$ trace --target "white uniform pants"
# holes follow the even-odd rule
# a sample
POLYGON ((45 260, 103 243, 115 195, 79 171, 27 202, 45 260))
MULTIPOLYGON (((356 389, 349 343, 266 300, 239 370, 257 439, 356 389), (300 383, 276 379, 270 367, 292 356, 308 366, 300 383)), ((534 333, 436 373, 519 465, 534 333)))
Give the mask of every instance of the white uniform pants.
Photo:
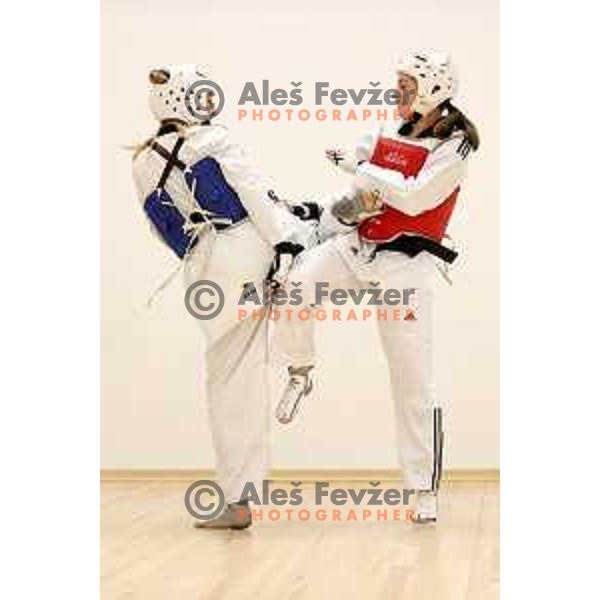
POLYGON ((271 417, 269 409, 268 379, 266 354, 267 348, 267 321, 244 320, 207 348, 207 383, 209 414, 215 452, 218 480, 228 502, 238 501, 247 483, 252 482, 260 494, 262 481, 267 478, 269 463, 269 421, 271 417))
POLYGON ((269 434, 270 414, 267 353, 267 320, 238 320, 238 302, 244 282, 253 282, 259 287, 268 269, 273 251, 259 237, 255 229, 248 223, 226 231, 217 237, 206 257, 196 256, 188 265, 187 285, 199 280, 213 281, 223 289, 225 300, 223 309, 216 318, 200 322, 206 343, 205 359, 208 409, 219 484, 223 490, 227 502, 238 501, 247 483, 253 483, 258 491, 268 475, 269 459, 269 434))
POLYGON ((363 307, 375 310, 388 308, 388 320, 379 319, 377 323, 387 361, 395 412, 399 459, 407 487, 424 490, 437 490, 441 473, 442 446, 441 411, 435 400, 432 343, 432 285, 437 272, 435 263, 430 255, 423 253, 414 258, 398 253, 380 252, 372 262, 366 259, 354 232, 333 239, 305 253, 288 279, 296 283, 301 282, 303 305, 295 307, 292 319, 279 319, 276 330, 278 346, 287 356, 292 366, 305 366, 315 363, 314 318, 301 320, 297 315, 303 309, 313 309, 315 300, 313 292, 316 282, 328 282, 330 291, 336 288, 351 289, 371 288, 370 282, 379 282, 382 290, 415 288, 415 293, 411 294, 409 304, 417 320, 392 320, 390 315, 394 309, 405 309, 403 305, 363 307))

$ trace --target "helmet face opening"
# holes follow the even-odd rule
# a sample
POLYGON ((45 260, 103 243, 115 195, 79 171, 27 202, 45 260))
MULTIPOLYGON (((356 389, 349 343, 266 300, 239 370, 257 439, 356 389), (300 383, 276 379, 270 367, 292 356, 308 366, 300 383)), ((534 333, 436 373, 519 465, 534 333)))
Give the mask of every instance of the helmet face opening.
POLYGON ((216 106, 214 101, 215 95, 212 91, 204 91, 199 95, 195 98, 196 102, 196 106, 195 107, 198 112, 202 111, 209 112, 215 109, 216 106))
POLYGON ((417 78, 416 78, 410 74, 403 71, 397 71, 397 88, 401 95, 404 100, 404 95, 417 95, 419 88, 419 84, 417 78))

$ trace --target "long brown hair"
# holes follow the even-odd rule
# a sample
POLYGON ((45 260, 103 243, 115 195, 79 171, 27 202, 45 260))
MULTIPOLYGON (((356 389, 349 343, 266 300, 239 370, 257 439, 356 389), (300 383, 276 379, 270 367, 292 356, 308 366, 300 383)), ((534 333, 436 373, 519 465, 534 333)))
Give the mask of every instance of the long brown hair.
MULTIPOLYGON (((448 138, 454 133, 458 131, 464 132, 466 139, 473 150, 477 150, 480 144, 480 138, 476 126, 466 116, 466 115, 448 100, 440 105, 441 115, 439 119, 432 125, 419 133, 417 137, 433 137, 444 140, 448 138)), ((420 114, 414 113, 417 118, 403 124, 399 130, 400 135, 409 135, 420 118, 420 114)))
POLYGON ((446 139, 452 135, 455 131, 463 131, 468 142, 473 150, 477 150, 480 144, 480 138, 476 126, 466 116, 462 111, 453 105, 450 101, 446 101, 442 106, 443 113, 441 118, 433 125, 432 130, 433 136, 442 139, 446 139))
POLYGON ((179 135, 184 135, 189 126, 182 122, 175 120, 166 120, 161 122, 158 131, 151 137, 133 147, 133 152, 132 159, 135 160, 144 149, 148 148, 157 137, 170 133, 175 132, 179 133, 179 135))

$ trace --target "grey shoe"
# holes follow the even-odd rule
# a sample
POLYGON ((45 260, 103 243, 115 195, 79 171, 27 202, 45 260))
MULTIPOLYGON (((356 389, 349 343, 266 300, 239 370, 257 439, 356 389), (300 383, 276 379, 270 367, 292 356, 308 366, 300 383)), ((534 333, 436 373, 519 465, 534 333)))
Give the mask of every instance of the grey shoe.
POLYGON ((234 529, 236 530, 248 528, 252 523, 252 513, 247 502, 236 502, 228 504, 225 508, 218 516, 213 519, 205 521, 197 520, 193 523, 195 528, 208 529, 234 529))
POLYGON ((282 397, 276 409, 276 417, 279 422, 286 425, 292 421, 297 412, 302 399, 310 394, 313 388, 313 383, 311 373, 313 366, 301 367, 288 367, 289 379, 282 397))

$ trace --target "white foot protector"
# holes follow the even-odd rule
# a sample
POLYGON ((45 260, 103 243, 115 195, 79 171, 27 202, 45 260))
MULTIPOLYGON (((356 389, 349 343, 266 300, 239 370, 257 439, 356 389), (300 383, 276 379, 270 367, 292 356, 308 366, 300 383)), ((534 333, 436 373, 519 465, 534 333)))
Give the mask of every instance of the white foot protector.
POLYGON ((307 366, 303 367, 288 367, 289 379, 282 397, 276 409, 276 417, 279 422, 283 424, 289 424, 295 416, 298 410, 301 400, 310 394, 313 388, 313 383, 311 373, 313 366, 307 366))
POLYGON ((435 523, 437 520, 437 492, 420 490, 416 492, 414 508, 413 522, 418 524, 435 523))

